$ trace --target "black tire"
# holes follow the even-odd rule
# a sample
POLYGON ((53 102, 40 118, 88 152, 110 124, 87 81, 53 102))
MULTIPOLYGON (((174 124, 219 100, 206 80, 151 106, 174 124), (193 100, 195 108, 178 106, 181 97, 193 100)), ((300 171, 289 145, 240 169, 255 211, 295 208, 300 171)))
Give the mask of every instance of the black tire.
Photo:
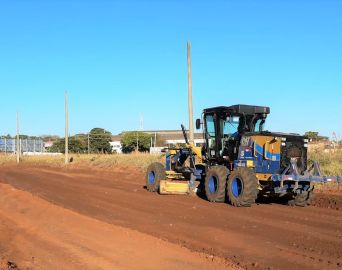
POLYGON ((314 195, 313 190, 309 191, 302 191, 302 192, 295 195, 294 195, 293 199, 292 199, 288 201, 288 205, 292 206, 296 206, 303 207, 307 206, 311 204, 314 197, 314 195))
POLYGON ((238 207, 246 206, 246 207, 250 206, 255 203, 258 195, 258 181, 253 171, 247 168, 239 167, 231 173, 228 180, 227 189, 227 196, 229 201, 231 205, 238 207))
POLYGON ((229 173, 229 171, 225 166, 219 165, 218 166, 214 166, 208 169, 205 180, 205 191, 207 199, 211 202, 224 202, 225 200, 226 191, 227 177, 229 173))
POLYGON ((159 190, 160 180, 166 179, 165 178, 165 170, 163 164, 156 162, 151 164, 150 164, 147 170, 146 177, 146 187, 148 191, 153 192, 158 192, 159 190))

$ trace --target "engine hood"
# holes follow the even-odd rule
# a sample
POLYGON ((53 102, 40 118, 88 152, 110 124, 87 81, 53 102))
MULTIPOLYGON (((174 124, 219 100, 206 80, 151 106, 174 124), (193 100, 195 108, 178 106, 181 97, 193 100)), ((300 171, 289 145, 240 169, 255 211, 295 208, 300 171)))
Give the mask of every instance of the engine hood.
POLYGON ((254 132, 252 133, 250 132, 243 134, 249 136, 255 135, 264 136, 284 137, 283 138, 298 140, 303 139, 309 139, 307 138, 309 137, 305 136, 295 133, 288 133, 278 132, 265 131, 261 132, 254 132))

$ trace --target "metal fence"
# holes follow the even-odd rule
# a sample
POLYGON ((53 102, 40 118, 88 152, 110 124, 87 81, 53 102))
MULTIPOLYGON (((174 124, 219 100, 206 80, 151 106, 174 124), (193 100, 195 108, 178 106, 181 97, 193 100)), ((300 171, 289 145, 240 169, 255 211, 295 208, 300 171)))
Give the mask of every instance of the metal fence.
MULTIPOLYGON (((44 144, 43 140, 39 139, 20 139, 20 148, 19 148, 21 152, 44 152, 44 144)), ((12 153, 17 151, 16 147, 17 149, 16 139, 12 139, 0 138, 0 152, 8 153, 12 153)))

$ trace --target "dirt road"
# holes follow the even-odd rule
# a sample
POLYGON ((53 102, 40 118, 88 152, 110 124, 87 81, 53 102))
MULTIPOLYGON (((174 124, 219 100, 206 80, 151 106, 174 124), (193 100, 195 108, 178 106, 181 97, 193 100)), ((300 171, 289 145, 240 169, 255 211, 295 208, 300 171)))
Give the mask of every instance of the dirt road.
MULTIPOLYGON (((56 266, 56 263, 62 263, 75 270, 75 265, 83 269, 93 269, 97 264, 100 269, 144 269, 168 269, 212 269, 223 269, 232 267, 231 263, 238 267, 252 269, 342 269, 342 212, 339 204, 341 197, 337 193, 333 209, 318 207, 296 208, 275 204, 262 204, 247 208, 235 208, 225 204, 212 204, 200 198, 184 196, 162 196, 148 192, 143 188, 145 175, 135 170, 118 169, 113 172, 103 172, 87 170, 22 167, 1 167, 0 172, 0 190, 0 257, 6 250, 8 257, 17 254, 15 259, 20 261, 20 254, 28 260, 36 260, 39 252, 43 254, 40 262, 18 261, 26 266, 56 266), (53 257, 62 258, 57 262, 53 257), (126 244, 131 241, 135 244, 126 244)), ((324 195, 320 195, 320 202, 317 206, 324 206, 324 195)))

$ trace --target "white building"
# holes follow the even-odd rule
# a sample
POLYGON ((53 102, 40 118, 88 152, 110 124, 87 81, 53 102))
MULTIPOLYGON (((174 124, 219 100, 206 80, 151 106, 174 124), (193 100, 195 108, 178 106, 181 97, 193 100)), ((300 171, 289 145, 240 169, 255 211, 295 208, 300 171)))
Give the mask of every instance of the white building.
POLYGON ((110 143, 111 147, 112 145, 112 152, 114 153, 121 154, 122 152, 122 146, 120 141, 113 141, 111 142, 110 143))
MULTIPOLYGON (((181 144, 185 144, 185 141, 182 130, 150 130, 148 131, 142 131, 149 134, 150 134, 152 138, 151 142, 153 147, 156 139, 159 143, 162 142, 164 143, 164 145, 157 145, 158 147, 152 149, 152 153, 154 151, 158 152, 165 147, 170 147, 181 144)), ((126 132, 122 132, 122 133, 113 136, 111 144, 114 152, 118 153, 122 153, 121 137, 126 132)), ((196 146, 201 146, 206 142, 203 138, 203 134, 201 133, 195 133, 194 136, 194 142, 196 146)))

